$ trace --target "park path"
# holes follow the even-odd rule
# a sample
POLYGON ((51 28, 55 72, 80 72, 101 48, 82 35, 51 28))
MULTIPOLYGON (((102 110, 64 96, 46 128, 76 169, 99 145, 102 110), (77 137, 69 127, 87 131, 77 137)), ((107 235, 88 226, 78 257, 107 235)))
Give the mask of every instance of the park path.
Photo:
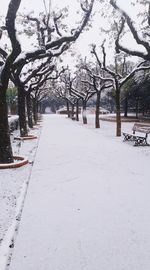
POLYGON ((149 158, 143 151, 125 144, 119 139, 106 137, 66 118, 52 115, 44 117, 42 132, 33 168, 18 235, 16 241, 11 263, 10 270, 130 270, 149 270, 150 262, 150 258, 149 254, 150 250, 150 199, 149 192, 150 188, 149 169, 149 158))

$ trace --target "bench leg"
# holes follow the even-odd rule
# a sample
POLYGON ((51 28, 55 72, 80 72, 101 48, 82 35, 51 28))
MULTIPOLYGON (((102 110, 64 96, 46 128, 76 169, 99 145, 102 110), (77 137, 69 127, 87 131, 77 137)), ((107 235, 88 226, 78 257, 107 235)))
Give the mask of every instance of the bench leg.
POLYGON ((149 144, 147 142, 147 138, 135 138, 134 142, 135 140, 134 146, 149 146, 149 144))
POLYGON ((132 135, 129 134, 125 134, 123 133, 124 138, 123 141, 131 141, 132 139, 132 135))

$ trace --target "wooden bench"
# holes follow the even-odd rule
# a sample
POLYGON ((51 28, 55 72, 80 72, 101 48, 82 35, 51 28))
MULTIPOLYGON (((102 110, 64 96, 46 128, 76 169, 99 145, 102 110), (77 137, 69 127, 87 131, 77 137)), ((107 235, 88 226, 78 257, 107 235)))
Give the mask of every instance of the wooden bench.
POLYGON ((145 146, 149 146, 149 145, 147 141, 148 134, 150 133, 150 124, 138 123, 134 123, 132 130, 132 132, 131 133, 125 132, 122 133, 124 137, 124 141, 132 141, 134 142, 134 146, 141 146, 139 145, 145 146))

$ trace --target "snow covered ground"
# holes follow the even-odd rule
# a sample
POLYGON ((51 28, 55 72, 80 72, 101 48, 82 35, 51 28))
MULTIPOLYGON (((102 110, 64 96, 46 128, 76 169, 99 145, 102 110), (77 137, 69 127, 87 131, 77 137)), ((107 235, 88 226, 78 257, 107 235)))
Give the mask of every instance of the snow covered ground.
MULTIPOLYGON (((32 168, 32 164, 34 160, 35 154, 38 144, 38 139, 34 140, 26 141, 17 141, 13 139, 15 137, 19 135, 19 130, 15 130, 11 136, 12 145, 13 149, 13 155, 19 155, 24 156, 28 158, 29 162, 27 165, 16 169, 12 169, 0 170, 0 268, 1 270, 5 269, 5 265, 7 261, 7 257, 9 252, 9 247, 12 243, 11 242, 13 238, 15 229, 16 231, 17 224, 22 206, 28 183, 30 175, 32 168)), ((41 128, 36 129, 29 132, 39 137, 41 128)), ((11 117, 12 122, 15 117, 11 117)))
MULTIPOLYGON (((148 206, 150 202, 149 192, 150 188, 149 166, 150 152, 150 147, 133 147, 133 143, 124 143, 122 138, 115 138, 115 123, 102 121, 100 130, 94 129, 93 116, 88 116, 89 124, 85 126, 80 122, 71 121, 64 116, 54 115, 45 115, 41 136, 33 167, 18 234, 15 244, 10 270, 47 270, 51 269, 64 270, 149 270, 150 260, 150 210, 148 206)), ((15 176, 14 171, 0 171, 0 182, 3 187, 2 197, 5 189, 10 198, 19 197, 23 183, 29 174, 27 167, 23 167, 15 176)), ((5 210, 0 213, 0 220, 2 220, 2 233, 9 229, 13 219, 8 216, 15 217, 16 206, 20 202, 15 198, 15 204, 11 198, 11 203, 5 203, 4 209, 8 208, 9 216, 5 210)), ((5 260, 4 253, 6 246, 2 245, 0 256, 1 270, 5 270, 4 265, 5 260)), ((123 123, 123 130, 131 129, 134 123, 123 123)), ((22 150, 26 152, 27 146, 25 141, 22 150)), ((0 202, 3 206, 3 197, 0 202)))

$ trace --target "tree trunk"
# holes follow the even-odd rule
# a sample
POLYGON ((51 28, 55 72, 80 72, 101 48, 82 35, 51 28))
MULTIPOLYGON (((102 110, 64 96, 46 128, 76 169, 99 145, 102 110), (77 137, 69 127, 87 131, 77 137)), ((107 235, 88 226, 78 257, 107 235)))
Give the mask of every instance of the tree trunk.
POLYGON ((139 97, 137 97, 136 100, 136 118, 138 119, 139 105, 139 97))
POLYGON ((72 104, 71 107, 71 119, 74 120, 74 104, 72 104))
POLYGON ((76 105, 76 121, 79 121, 79 100, 77 100, 76 105))
POLYGON ((10 106, 10 111, 11 115, 16 115, 17 113, 17 108, 16 103, 11 103, 10 106))
POLYGON ((125 105, 124 110, 124 117, 127 117, 128 115, 128 97, 125 98, 125 102, 124 107, 125 105))
POLYGON ((8 35, 12 45, 12 49, 10 54, 7 57, 4 65, 2 66, 0 74, 0 163, 4 164, 5 163, 11 163, 15 160, 13 160, 13 156, 10 138, 9 130, 8 117, 8 113, 6 99, 6 93, 10 76, 12 64, 15 60, 21 51, 21 48, 19 43, 16 37, 15 22, 17 10, 18 10, 21 0, 11 0, 9 4, 6 19, 6 27, 8 35))
POLYGON ((120 89, 119 86, 117 90, 116 88, 116 126, 117 124, 116 129, 116 136, 121 136, 121 120, 120 105, 120 89))
POLYGON ((37 106, 37 102, 35 98, 33 100, 33 115, 34 123, 37 124, 38 118, 38 113, 37 106))
POLYGON ((41 113, 44 114, 45 112, 45 108, 42 102, 41 107, 41 113))
POLYGON ((66 101, 67 113, 69 119, 70 117, 70 112, 69 103, 67 99, 66 101))
POLYGON ((96 103, 95 118, 95 128, 100 128, 100 121, 99 117, 100 113, 100 94, 98 91, 97 96, 96 103))
POLYGON ((147 109, 146 111, 143 105, 142 112, 143 117, 144 117, 146 113, 147 116, 147 109))
POLYGON ((87 120, 86 111, 86 102, 87 101, 83 100, 83 109, 82 114, 83 120, 83 124, 87 124, 87 120))
POLYGON ((42 114, 42 103, 40 101, 38 108, 40 109, 38 109, 40 114, 42 114))
POLYGON ((18 86, 18 107, 19 121, 20 131, 20 135, 21 137, 28 136, 27 126, 26 115, 26 99, 25 95, 24 86, 20 83, 18 86))
POLYGON ((36 101, 37 109, 37 115, 39 113, 40 115, 40 103, 37 99, 36 101))
POLYGON ((33 128, 33 115, 32 106, 32 102, 30 93, 29 92, 26 96, 27 108, 28 124, 28 126, 31 128, 33 128))
MULTIPOLYGON (((13 161, 13 156, 11 144, 9 131, 8 116, 7 111, 6 94, 4 93, 2 94, 0 94, 0 163, 12 163, 13 161)), ((2 92, 2 89, 0 89, 0 92, 2 92)))

